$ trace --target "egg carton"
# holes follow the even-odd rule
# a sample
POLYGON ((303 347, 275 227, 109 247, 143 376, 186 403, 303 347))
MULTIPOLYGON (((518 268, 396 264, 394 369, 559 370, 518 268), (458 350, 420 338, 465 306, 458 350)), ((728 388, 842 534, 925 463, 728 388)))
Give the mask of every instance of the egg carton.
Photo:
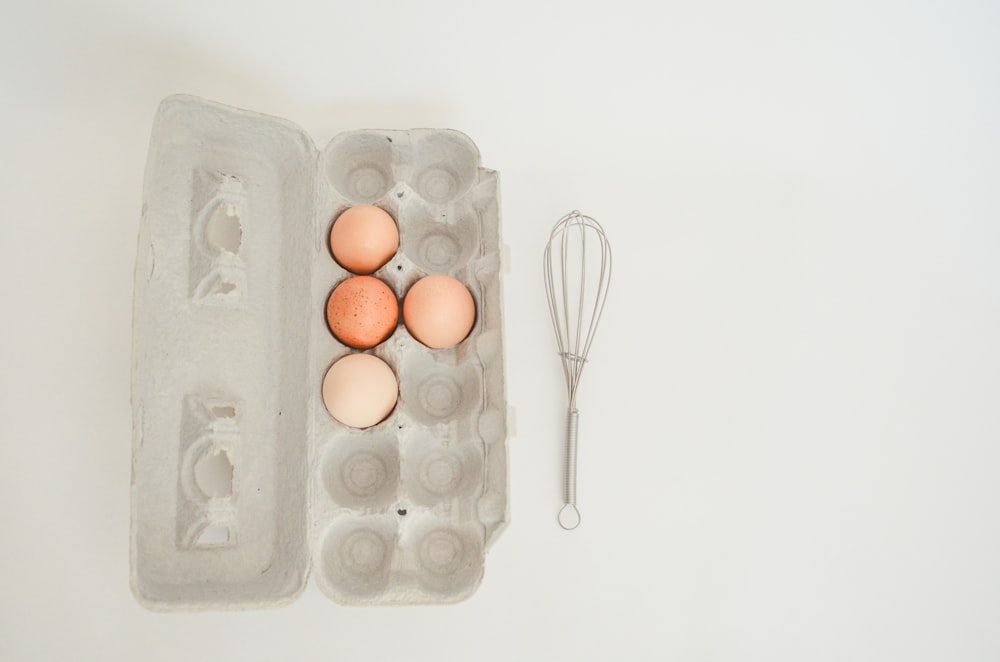
POLYGON ((164 99, 155 118, 147 164, 135 278, 132 387, 133 429, 131 584, 138 601, 153 609, 231 609, 276 606, 294 601, 314 571, 319 588, 332 599, 347 605, 445 603, 469 597, 482 581, 486 551, 508 521, 507 432, 503 342, 498 174, 480 166, 479 150, 467 136, 453 130, 365 130, 340 133, 320 151, 302 129, 286 121, 187 96, 164 99), (400 251, 375 274, 401 298, 415 281, 428 274, 448 274, 468 286, 477 307, 471 335, 452 349, 432 350, 417 342, 401 323, 388 340, 369 351, 391 365, 399 380, 399 402, 386 420, 365 430, 346 427, 329 416, 322 401, 322 380, 331 363, 354 350, 336 341, 325 323, 325 303, 334 286, 351 275, 333 260, 327 244, 331 224, 341 211, 358 204, 377 204, 397 219, 400 251))

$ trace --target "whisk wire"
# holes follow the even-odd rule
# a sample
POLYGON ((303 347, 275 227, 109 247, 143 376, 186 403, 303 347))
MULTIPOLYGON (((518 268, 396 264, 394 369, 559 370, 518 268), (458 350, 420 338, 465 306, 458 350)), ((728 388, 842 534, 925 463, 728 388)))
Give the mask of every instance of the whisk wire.
POLYGON ((550 315, 561 355, 564 360, 564 375, 567 385, 571 406, 575 405, 575 397, 586 356, 589 351, 597 325, 602 314, 611 272, 611 253, 603 228, 596 220, 574 211, 562 218, 553 229, 545 251, 545 283, 549 298, 550 315), (599 277, 591 308, 587 305, 588 287, 586 256, 588 249, 588 234, 596 234, 600 251, 599 277), (581 263, 575 301, 570 298, 573 290, 570 269, 573 247, 570 242, 575 236, 579 241, 577 252, 581 263), (557 245, 560 264, 558 282, 552 268, 553 244, 557 245), (561 310, 556 298, 561 299, 561 310), (573 357, 583 357, 579 361, 573 357))

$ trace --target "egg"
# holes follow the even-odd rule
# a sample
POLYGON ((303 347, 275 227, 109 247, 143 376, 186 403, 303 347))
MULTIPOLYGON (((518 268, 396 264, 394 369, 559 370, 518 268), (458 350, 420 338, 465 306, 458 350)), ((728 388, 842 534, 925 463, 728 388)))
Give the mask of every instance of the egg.
POLYGON ((335 220, 331 229, 329 240, 331 252, 338 263, 351 272, 363 275, 371 274, 387 263, 395 254, 399 245, 399 234, 395 221, 384 209, 371 205, 363 205, 350 208, 340 214, 335 220))
POLYGON ((410 288, 405 297, 403 307, 404 322, 411 335, 424 345, 434 349, 442 349, 451 347, 464 340, 474 325, 476 312, 474 300, 468 289, 460 281, 445 275, 431 275, 420 279, 410 288))
POLYGON ((328 325, 334 336, 344 344, 357 349, 371 348, 387 339, 394 331, 398 324, 399 312, 398 300, 392 290, 383 281, 371 276, 354 276, 343 281, 335 288, 328 299, 326 313, 328 325))
POLYGON ((348 355, 334 362, 328 370, 323 381, 322 395, 325 406, 332 417, 345 425, 356 428, 367 428, 385 419, 394 408, 398 398, 398 382, 392 368, 381 359, 371 354, 358 353, 348 355))

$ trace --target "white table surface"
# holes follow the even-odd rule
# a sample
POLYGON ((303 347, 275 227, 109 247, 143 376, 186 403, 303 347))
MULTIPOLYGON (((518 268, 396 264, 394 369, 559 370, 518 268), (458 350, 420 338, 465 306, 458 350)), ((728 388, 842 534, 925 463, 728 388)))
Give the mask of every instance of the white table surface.
POLYGON ((0 329, 0 659, 191 660, 995 660, 1000 659, 1000 43, 1000 11, 995 3, 795 2, 302 2, 9 2, 0 25, 0 290, 4 309, 0 329), (511 524, 490 551, 483 586, 468 602, 446 607, 353 609, 330 603, 313 585, 289 608, 245 613, 154 614, 137 605, 128 589, 131 293, 145 154, 156 104, 179 91, 291 119, 321 143, 350 128, 452 127, 476 140, 486 165, 501 172, 503 229, 514 267, 505 282, 508 394, 517 422, 510 444, 511 524), (558 528, 564 395, 541 283, 540 254, 552 222, 574 207, 604 222, 617 258, 611 293, 581 390, 580 528, 570 534, 558 528))

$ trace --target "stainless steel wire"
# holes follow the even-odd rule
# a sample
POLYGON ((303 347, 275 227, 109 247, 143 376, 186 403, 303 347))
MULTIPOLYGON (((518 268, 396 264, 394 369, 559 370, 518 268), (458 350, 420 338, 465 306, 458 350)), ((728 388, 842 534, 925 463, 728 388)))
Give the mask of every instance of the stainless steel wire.
POLYGON ((579 412, 576 405, 580 381, 598 323, 603 311, 610 281, 612 268, 611 247, 602 226, 594 219, 575 210, 560 219, 553 228, 544 251, 543 271, 549 310, 563 369, 568 394, 565 485, 565 503, 558 516, 559 524, 566 529, 572 529, 579 525, 580 515, 576 503, 576 472, 579 412))

